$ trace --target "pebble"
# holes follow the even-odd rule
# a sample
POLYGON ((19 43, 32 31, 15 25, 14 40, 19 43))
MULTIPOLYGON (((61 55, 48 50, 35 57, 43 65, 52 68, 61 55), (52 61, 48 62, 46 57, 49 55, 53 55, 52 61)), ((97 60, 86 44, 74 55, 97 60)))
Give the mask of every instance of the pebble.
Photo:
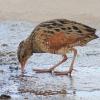
POLYGON ((0 100, 6 100, 11 99, 11 96, 3 94, 0 96, 0 100))

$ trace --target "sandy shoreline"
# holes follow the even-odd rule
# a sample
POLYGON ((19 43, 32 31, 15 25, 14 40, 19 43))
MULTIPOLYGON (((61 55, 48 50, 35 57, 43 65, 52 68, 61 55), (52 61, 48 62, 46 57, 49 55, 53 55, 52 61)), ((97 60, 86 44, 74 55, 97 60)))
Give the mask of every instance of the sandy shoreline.
MULTIPOLYGON (((6 21, 4 22, 0 22, 0 77, 0 97, 1 95, 2 94, 6 94, 10 96, 11 96, 11 100, 96 100, 100 99, 100 48, 100 39, 97 39, 93 41, 86 46, 82 47, 77 47, 78 53, 78 55, 76 59, 75 66, 76 71, 73 71, 72 76, 73 77, 67 76, 57 76, 53 74, 45 73, 34 73, 36 72, 32 70, 35 68, 50 68, 51 65, 54 65, 62 59, 62 56, 58 55, 46 54, 33 54, 33 55, 29 60, 26 66, 25 71, 26 69, 25 76, 21 76, 21 73, 19 67, 20 67, 18 61, 16 53, 18 46, 18 44, 28 36, 31 32, 35 26, 35 24, 33 23, 22 21, 6 21)), ((63 64, 55 69, 55 70, 60 71, 65 71, 69 68, 71 60, 72 60, 72 54, 68 54, 68 61, 63 64)))
POLYGON ((60 18, 64 18, 73 20, 81 22, 85 24, 88 24, 98 29, 100 29, 100 13, 98 11, 100 8, 99 3, 100 5, 100 1, 96 0, 83 0, 85 1, 79 0, 75 0, 77 1, 71 0, 39 0, 29 0, 31 1, 23 0, 6 0, 4 1, 0 0, 0 20, 22 20, 27 21, 40 22, 46 20, 60 18))

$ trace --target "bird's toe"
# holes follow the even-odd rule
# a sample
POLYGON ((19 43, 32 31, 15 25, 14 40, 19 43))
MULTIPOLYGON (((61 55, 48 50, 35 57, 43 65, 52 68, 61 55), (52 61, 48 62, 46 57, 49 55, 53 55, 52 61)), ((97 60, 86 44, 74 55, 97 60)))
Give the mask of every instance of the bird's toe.
POLYGON ((33 71, 35 71, 37 73, 52 73, 52 70, 50 69, 33 69, 33 71))
POLYGON ((71 76, 72 72, 70 71, 66 71, 62 72, 58 71, 54 71, 54 74, 57 75, 67 75, 71 76))

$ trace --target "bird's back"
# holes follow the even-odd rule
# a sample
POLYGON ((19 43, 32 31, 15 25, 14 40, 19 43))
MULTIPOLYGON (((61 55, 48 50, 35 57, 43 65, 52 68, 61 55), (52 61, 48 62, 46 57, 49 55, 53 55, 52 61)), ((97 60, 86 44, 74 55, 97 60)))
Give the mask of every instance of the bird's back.
POLYGON ((90 27, 83 24, 68 20, 64 19, 55 19, 53 20, 47 21, 39 24, 33 31, 29 38, 31 38, 33 42, 34 53, 36 51, 45 52, 49 52, 49 50, 54 50, 52 49, 56 50, 54 51, 59 50, 64 47, 68 47, 67 48, 79 45, 79 46, 87 44, 88 42, 94 39, 98 38, 95 34, 96 29, 90 27))

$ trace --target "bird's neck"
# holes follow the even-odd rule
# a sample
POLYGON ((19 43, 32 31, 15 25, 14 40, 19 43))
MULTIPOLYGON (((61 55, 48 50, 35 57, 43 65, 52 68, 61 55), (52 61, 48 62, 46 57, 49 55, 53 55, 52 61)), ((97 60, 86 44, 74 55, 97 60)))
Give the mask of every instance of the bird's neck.
POLYGON ((29 39, 28 37, 25 41, 25 45, 28 47, 25 47, 29 49, 29 52, 34 53, 44 52, 39 48, 39 47, 36 42, 35 39, 29 37, 29 39))
POLYGON ((32 55, 33 51, 33 41, 32 43, 31 39, 27 38, 24 42, 25 43, 25 47, 29 54, 30 55, 32 55))

